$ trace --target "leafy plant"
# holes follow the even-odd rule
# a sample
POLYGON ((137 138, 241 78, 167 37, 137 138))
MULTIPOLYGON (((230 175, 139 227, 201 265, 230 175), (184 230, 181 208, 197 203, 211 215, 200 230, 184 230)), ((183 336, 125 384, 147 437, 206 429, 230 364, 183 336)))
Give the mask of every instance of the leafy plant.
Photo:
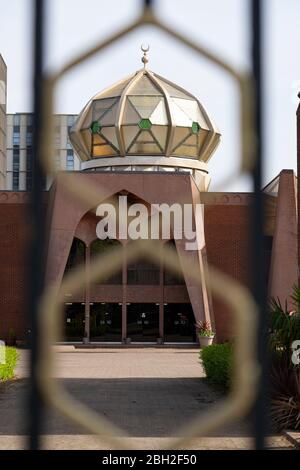
POLYGON ((16 349, 12 347, 6 347, 5 350, 6 356, 6 360, 5 364, 0 364, 0 380, 7 380, 14 377, 14 370, 16 366, 18 358, 18 354, 16 349))
POLYGON ((288 311, 287 304, 283 307, 279 299, 272 299, 270 303, 270 330, 269 343, 272 351, 281 354, 290 354, 290 348, 293 341, 300 338, 300 288, 294 287, 292 296, 295 306, 295 310, 291 311, 288 311))
POLYGON ((300 429, 300 367, 293 364, 291 360, 292 355, 291 346, 294 340, 300 340, 300 290, 296 285, 291 296, 295 309, 290 312, 287 307, 287 303, 283 306, 279 300, 272 299, 270 306, 270 328, 269 343, 272 356, 270 371, 270 411, 272 420, 278 430, 287 429, 300 429))
POLYGON ((283 429, 300 429, 300 367, 291 366, 288 356, 276 357, 271 367, 270 380, 271 395, 270 412, 272 420, 279 431, 283 429))
POLYGON ((200 321, 196 323, 196 327, 198 331, 198 334, 199 336, 208 337, 214 336, 214 333, 211 327, 211 324, 207 321, 200 321))
POLYGON ((223 388, 229 388, 231 381, 233 358, 233 345, 230 343, 224 343, 222 344, 214 344, 207 347, 200 351, 200 356, 206 375, 210 382, 223 388))

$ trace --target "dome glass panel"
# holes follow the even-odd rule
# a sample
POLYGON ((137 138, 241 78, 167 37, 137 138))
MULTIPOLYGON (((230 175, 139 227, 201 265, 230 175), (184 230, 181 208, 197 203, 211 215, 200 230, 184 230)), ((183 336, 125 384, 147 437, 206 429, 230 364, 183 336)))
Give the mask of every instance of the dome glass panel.
MULTIPOLYGON (((98 94, 87 103, 75 122, 70 132, 70 139, 83 161, 91 158, 120 156, 121 157, 161 155, 165 158, 174 156, 183 157, 194 157, 205 163, 215 150, 220 139, 220 134, 213 125, 207 114, 197 99, 183 89, 145 68, 98 94)), ((130 160, 130 165, 134 165, 130 160)), ((140 160, 137 166, 141 164, 140 160)))

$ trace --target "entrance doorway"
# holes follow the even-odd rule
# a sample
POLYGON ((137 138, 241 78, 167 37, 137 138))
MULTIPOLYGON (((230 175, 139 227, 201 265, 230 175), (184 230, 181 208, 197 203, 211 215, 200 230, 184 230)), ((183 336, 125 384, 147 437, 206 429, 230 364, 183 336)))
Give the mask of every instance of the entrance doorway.
POLYGON ((164 306, 164 332, 165 338, 163 339, 167 342, 196 342, 195 319, 194 314, 192 308, 190 304, 171 304, 171 303, 164 306))
POLYGON ((134 342, 156 342, 159 335, 159 305, 152 303, 137 303, 127 305, 127 336, 134 342))
POLYGON ((76 342, 80 341, 81 342, 84 335, 84 327, 85 309, 85 305, 81 303, 70 303, 65 305, 65 324, 64 331, 65 341, 76 342))
POLYGON ((91 341, 108 342, 121 342, 122 338, 122 306, 117 303, 93 303, 90 307, 90 337, 91 341))

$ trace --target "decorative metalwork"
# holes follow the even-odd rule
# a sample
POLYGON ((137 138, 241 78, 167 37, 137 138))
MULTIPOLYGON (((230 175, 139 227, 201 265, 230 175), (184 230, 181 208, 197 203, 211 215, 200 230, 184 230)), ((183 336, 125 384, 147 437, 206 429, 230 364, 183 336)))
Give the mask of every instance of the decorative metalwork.
MULTIPOLYGON (((158 76, 144 69, 97 96, 84 108, 71 134, 73 143, 83 159, 90 159, 97 145, 104 155, 114 154, 110 148, 123 157, 130 148, 138 145, 138 133, 144 132, 137 126, 141 119, 150 119, 153 136, 169 157, 177 149, 181 156, 182 147, 191 145, 193 157, 208 160, 219 141, 219 135, 211 123, 204 110, 194 97, 158 76), (143 107, 131 103, 129 98, 142 96, 159 99, 159 103, 146 117, 141 115, 143 107), (186 143, 191 135, 198 138, 206 131, 204 142, 186 143), (139 119, 129 124, 128 114, 124 122, 127 104, 132 116, 136 115, 139 119), (167 136, 155 136, 155 126, 167 129, 167 136), (91 135, 91 125, 96 120, 101 127, 95 134, 91 135), (193 135, 192 122, 199 122, 200 132, 193 135), (105 137, 104 129, 116 137, 114 141, 105 137), (157 113, 160 122, 155 121, 152 115, 159 105, 157 113), (178 99, 185 101, 183 109, 179 106, 178 99), (138 130, 130 133, 129 129, 136 126, 138 130), (94 107, 99 115, 94 117, 94 107), (167 114, 167 123, 162 122, 167 114), (188 102, 194 103, 190 109, 188 102)), ((256 387, 260 370, 255 356, 257 308, 249 291, 235 280, 211 267, 207 281, 212 291, 230 307, 236 321, 235 368, 235 378, 231 393, 225 401, 207 415, 198 416, 181 431, 181 437, 164 445, 167 449, 186 446, 191 438, 202 436, 217 429, 222 425, 246 414, 252 406, 256 395, 256 387)), ((86 267, 81 267, 67 276, 58 290, 56 286, 47 286, 42 296, 38 296, 39 351, 34 357, 34 379, 44 401, 77 424, 106 440, 114 447, 125 449, 129 444, 121 438, 123 432, 118 429, 103 416, 98 415, 68 394, 53 377, 54 355, 52 345, 59 337, 59 321, 65 292, 80 290, 86 281, 86 267)), ((39 135, 36 148, 38 157, 46 172, 54 173, 51 156, 52 133, 48 132, 52 122, 54 89, 58 82, 66 73, 142 25, 153 25, 194 50, 229 73, 236 81, 239 88, 241 103, 241 128, 242 146, 241 171, 251 170, 255 164, 256 138, 252 105, 253 100, 252 83, 249 76, 241 74, 210 52, 162 23, 153 13, 150 1, 146 1, 142 14, 135 22, 92 48, 64 66, 56 75, 45 77, 39 82, 43 97, 42 118, 39 135)), ((58 175, 61 184, 79 201, 87 201, 94 208, 102 199, 101 188, 88 187, 75 172, 70 175, 58 175)), ((89 274, 89 281, 108 276, 120 268, 121 254, 117 251, 95 260, 89 274)), ((127 255, 131 261, 143 254, 159 263, 161 258, 155 243, 149 241, 142 247, 138 242, 129 247, 127 255)), ((178 265, 172 254, 164 252, 166 266, 176 272, 178 265)), ((190 274, 201 284, 201 280, 193 266, 189 266, 190 274)), ((140 145, 155 145, 142 141, 140 145)))

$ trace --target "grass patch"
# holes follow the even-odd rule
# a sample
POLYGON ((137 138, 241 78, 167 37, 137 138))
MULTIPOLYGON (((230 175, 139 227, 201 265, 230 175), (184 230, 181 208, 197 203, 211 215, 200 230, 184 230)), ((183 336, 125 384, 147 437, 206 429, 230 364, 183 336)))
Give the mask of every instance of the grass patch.
POLYGON ((17 362, 19 355, 15 347, 5 347, 6 359, 6 363, 4 364, 0 364, 0 380, 3 381, 10 379, 14 377, 14 372, 17 362))
POLYGON ((231 380, 231 375, 233 359, 233 345, 230 343, 225 343, 221 344, 214 344, 209 346, 205 348, 200 351, 200 358, 202 362, 206 375, 209 381, 213 384, 221 388, 226 389, 230 388, 231 380))

